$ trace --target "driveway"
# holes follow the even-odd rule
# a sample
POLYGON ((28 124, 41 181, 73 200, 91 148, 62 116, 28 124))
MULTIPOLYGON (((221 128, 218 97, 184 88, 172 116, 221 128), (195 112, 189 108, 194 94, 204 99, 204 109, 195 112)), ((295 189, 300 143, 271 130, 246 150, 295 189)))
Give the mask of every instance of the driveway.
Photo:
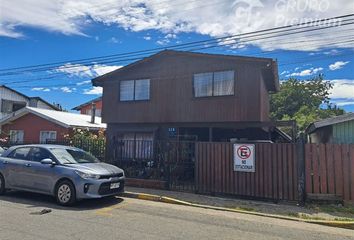
POLYGON ((27 240, 76 239, 95 240, 140 239, 262 239, 296 239, 300 240, 319 239, 354 239, 354 231, 350 230, 317 225, 255 216, 242 214, 210 210, 135 199, 121 198, 114 198, 85 201, 72 208, 66 208, 57 206, 52 198, 46 196, 21 192, 12 192, 0 198, 0 240, 15 239, 27 240), (41 214, 42 209, 51 209, 49 213, 41 214))

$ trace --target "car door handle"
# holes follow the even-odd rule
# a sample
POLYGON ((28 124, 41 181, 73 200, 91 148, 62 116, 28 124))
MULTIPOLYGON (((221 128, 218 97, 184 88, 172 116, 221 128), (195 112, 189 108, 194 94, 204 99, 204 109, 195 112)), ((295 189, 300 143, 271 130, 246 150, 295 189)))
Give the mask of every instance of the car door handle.
POLYGON ((26 167, 31 167, 31 164, 27 163, 29 164, 25 164, 26 167))
POLYGON ((9 162, 5 160, 4 162, 3 160, 3 164, 8 164, 9 162))

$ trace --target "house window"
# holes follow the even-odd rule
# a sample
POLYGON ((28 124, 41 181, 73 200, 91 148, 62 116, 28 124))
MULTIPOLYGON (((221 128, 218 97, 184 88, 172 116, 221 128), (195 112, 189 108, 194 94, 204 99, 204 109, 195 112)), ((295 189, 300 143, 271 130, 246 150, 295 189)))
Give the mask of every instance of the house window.
POLYGON ((26 105, 26 103, 24 102, 19 102, 8 100, 2 99, 1 102, 1 112, 6 113, 11 113, 16 111, 20 109, 25 107, 26 105))
POLYGON ((13 143, 23 143, 24 139, 24 131, 22 130, 10 130, 10 142, 13 143))
POLYGON ((221 72, 216 72, 204 73, 194 74, 194 97, 223 96, 234 95, 234 71, 219 71, 221 72))
POLYGON ((57 137, 57 132, 55 131, 40 131, 40 143, 47 143, 49 141, 55 141, 57 137))
POLYGON ((153 139, 154 141, 153 133, 126 133, 122 135, 121 134, 120 139, 122 146, 121 153, 123 158, 128 159, 149 159, 153 158, 153 139))
POLYGON ((150 79, 143 79, 141 80, 125 80, 120 82, 120 101, 125 101, 144 100, 149 100, 150 98, 150 79))

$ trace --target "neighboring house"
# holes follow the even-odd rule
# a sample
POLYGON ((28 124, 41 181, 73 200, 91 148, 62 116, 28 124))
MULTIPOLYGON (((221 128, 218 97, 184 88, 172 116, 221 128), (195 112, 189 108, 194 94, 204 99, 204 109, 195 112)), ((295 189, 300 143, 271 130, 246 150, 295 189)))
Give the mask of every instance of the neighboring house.
POLYGON ((99 129, 106 128, 106 124, 101 123, 101 118, 95 116, 94 123, 91 122, 91 116, 72 113, 52 110, 28 107, 24 107, 5 118, 0 121, 0 124, 3 137, 9 137, 11 143, 44 143, 48 141, 64 141, 64 135, 69 134, 73 128, 84 128, 93 131, 98 131, 99 129))
POLYGON ((277 64, 272 58, 260 58, 210 54, 165 50, 142 60, 133 63, 114 71, 93 79, 93 85, 103 87, 103 120, 107 125, 106 137, 109 145, 119 140, 134 140, 173 139, 207 141, 254 140, 275 140, 279 135, 269 118, 269 93, 279 91, 279 85, 277 64))
POLYGON ((1 119, 14 112, 26 106, 40 108, 44 109, 59 110, 57 107, 47 102, 39 97, 29 97, 19 92, 4 85, 0 85, 0 102, 1 100, 0 109, 0 119, 1 119))
POLYGON ((342 115, 330 118, 315 122, 309 125, 309 126, 306 130, 308 137, 308 143, 327 143, 350 144, 354 144, 354 113, 348 113, 342 115))
POLYGON ((97 97, 99 98, 96 98, 80 105, 76 107, 75 107, 71 110, 75 110, 80 111, 80 114, 91 115, 92 113, 93 103, 95 106, 95 116, 100 117, 101 117, 102 107, 102 97, 97 97))

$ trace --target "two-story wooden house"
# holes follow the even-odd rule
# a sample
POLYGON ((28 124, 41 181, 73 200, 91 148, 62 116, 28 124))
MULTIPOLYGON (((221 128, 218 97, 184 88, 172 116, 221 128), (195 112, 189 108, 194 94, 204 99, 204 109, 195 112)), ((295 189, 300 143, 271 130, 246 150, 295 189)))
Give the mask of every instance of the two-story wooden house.
POLYGON ((185 140, 213 141, 248 140, 270 140, 275 137, 274 125, 271 124, 269 117, 269 93, 278 91, 279 85, 277 64, 274 59, 210 54, 165 50, 119 69, 93 79, 93 85, 103 87, 103 105, 102 114, 103 122, 107 123, 107 137, 108 143, 118 140, 180 139, 185 140))
POLYGON ((27 106, 32 107, 46 109, 55 110, 59 110, 58 107, 51 104, 39 97, 30 97, 4 85, 0 85, 0 119, 2 119, 8 116, 14 112, 27 106))

